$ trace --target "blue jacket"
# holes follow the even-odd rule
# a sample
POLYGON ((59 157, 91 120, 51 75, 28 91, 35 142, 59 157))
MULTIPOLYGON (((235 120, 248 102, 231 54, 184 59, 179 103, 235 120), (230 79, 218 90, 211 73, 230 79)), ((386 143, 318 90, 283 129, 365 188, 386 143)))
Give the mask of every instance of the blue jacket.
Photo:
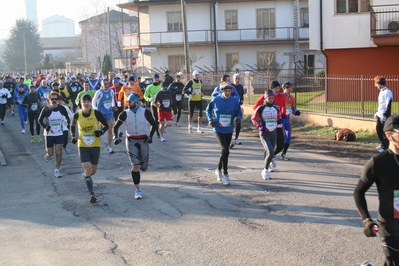
POLYGON ((242 118, 241 108, 240 107, 239 98, 232 97, 226 98, 222 96, 220 97, 216 97, 211 100, 206 109, 206 113, 208 121, 213 120, 215 127, 212 129, 216 132, 223 133, 225 134, 228 133, 232 133, 234 130, 234 118, 237 117, 242 118), (214 119, 212 116, 213 113, 214 119))
MULTIPOLYGON (((214 90, 211 95, 212 99, 216 97, 220 97, 222 95, 222 91, 220 90, 220 86, 216 86, 214 90)), ((239 94, 237 90, 233 85, 232 88, 231 97, 239 97, 239 94)))
POLYGON ((19 106, 24 108, 28 106, 25 104, 23 104, 23 99, 24 101, 25 96, 29 94, 29 92, 25 91, 21 93, 18 90, 14 96, 14 100, 15 104, 19 105, 19 106))

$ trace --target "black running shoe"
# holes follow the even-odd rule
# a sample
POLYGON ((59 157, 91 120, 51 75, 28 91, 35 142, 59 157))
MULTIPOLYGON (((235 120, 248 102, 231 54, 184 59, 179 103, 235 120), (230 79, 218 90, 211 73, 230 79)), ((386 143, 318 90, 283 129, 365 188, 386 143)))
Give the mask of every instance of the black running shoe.
POLYGON ((98 203, 97 199, 93 194, 90 199, 90 203, 93 204, 94 204, 98 203))

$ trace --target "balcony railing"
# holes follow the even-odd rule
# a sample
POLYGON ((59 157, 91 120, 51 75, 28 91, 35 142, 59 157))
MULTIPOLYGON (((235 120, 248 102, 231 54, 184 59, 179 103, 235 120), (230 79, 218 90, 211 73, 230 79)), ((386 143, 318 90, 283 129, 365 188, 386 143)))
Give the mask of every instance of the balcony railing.
MULTIPOLYGON (((263 29, 255 28, 231 30, 217 30, 217 39, 219 43, 253 42, 277 42, 294 41, 295 31, 295 27, 276 27, 274 28, 261 28, 263 29)), ((126 34, 122 36, 124 48, 144 46, 158 46, 175 44, 178 45, 182 45, 184 41, 184 35, 182 31, 165 31, 163 32, 146 32, 126 34)), ((214 39, 213 31, 209 30, 195 30, 191 31, 188 31, 188 38, 190 43, 196 43, 200 44, 213 43, 214 39)), ((309 40, 309 28, 299 28, 298 36, 300 40, 309 40)))
POLYGON ((394 35, 399 36, 399 5, 378 5, 370 7, 370 19, 371 37, 374 37, 384 35, 394 35))

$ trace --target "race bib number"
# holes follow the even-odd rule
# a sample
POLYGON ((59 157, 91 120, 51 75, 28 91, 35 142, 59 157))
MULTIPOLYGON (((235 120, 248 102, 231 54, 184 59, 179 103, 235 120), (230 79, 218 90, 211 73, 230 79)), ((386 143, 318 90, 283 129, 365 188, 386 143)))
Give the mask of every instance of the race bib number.
POLYGON ((44 93, 43 94, 44 99, 48 99, 48 97, 49 93, 46 92, 44 93))
POLYGON ((394 190, 393 193, 394 193, 393 196, 393 202, 394 200, 393 204, 394 210, 393 209, 394 213, 394 218, 398 219, 399 217, 399 190, 394 190))
POLYGON ((176 94, 175 97, 176 101, 181 101, 182 97, 182 94, 176 94))
POLYGON ((274 129, 276 127, 277 121, 276 119, 267 119, 265 122, 265 124, 266 128, 270 129, 274 129))
POLYGON ((110 109, 112 105, 111 102, 111 100, 107 100, 103 101, 103 104, 106 109, 110 109))
POLYGON ((56 134, 61 132, 61 121, 50 121, 49 124, 51 128, 51 131, 56 134))
POLYGON ((24 99, 18 98, 17 101, 19 104, 22 104, 23 100, 24 99))
POLYGON ((230 127, 231 123, 231 115, 220 115, 219 120, 219 125, 222 127, 230 127))
POLYGON ((88 146, 90 146, 94 143, 95 139, 95 137, 94 133, 83 133, 82 139, 84 143, 88 146))
POLYGON ((76 86, 72 86, 71 89, 74 93, 75 92, 77 91, 77 87, 76 86))
POLYGON ((164 108, 169 108, 170 106, 170 100, 163 100, 162 103, 164 106, 164 108))
POLYGON ((200 94, 201 90, 202 89, 197 88, 199 89, 195 89, 194 92, 195 95, 200 94))
POLYGON ((38 108, 38 104, 37 103, 33 103, 31 106, 31 110, 34 111, 36 111, 38 108))

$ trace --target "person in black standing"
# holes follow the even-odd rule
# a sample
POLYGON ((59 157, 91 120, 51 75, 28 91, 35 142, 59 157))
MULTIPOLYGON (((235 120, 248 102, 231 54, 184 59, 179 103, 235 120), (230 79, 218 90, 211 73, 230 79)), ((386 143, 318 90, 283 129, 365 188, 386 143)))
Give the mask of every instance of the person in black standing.
POLYGON ((393 97, 392 91, 386 86, 386 79, 381 76, 375 76, 374 80, 376 88, 380 91, 378 98, 378 109, 374 116, 377 121, 376 124, 376 131, 381 144, 375 148, 380 152, 382 152, 387 149, 388 145, 388 141, 385 135, 383 130, 384 124, 386 120, 391 114, 391 108, 393 97))
POLYGON ((363 221, 364 227, 364 232, 367 237, 375 237, 378 230, 385 257, 386 255, 385 265, 399 265, 399 180, 398 176, 399 170, 399 114, 394 114, 385 121, 383 130, 389 143, 388 149, 376 156, 372 158, 365 164, 363 172, 358 182, 354 191, 354 199, 359 213, 363 221), (375 182, 378 192, 379 206, 377 223, 371 218, 366 201, 365 194, 375 182))
MULTIPOLYGON (((239 73, 235 73, 233 76, 233 85, 236 89, 240 99, 239 101, 240 103, 240 107, 243 103, 244 99, 244 90, 243 86, 239 83, 240 81, 240 75, 239 73)), ((236 123, 235 130, 235 137, 233 141, 232 141, 234 145, 240 145, 242 144, 240 140, 238 139, 241 129, 241 123, 236 123)), ((244 111, 242 107, 241 108, 242 116, 244 113, 244 111)))

